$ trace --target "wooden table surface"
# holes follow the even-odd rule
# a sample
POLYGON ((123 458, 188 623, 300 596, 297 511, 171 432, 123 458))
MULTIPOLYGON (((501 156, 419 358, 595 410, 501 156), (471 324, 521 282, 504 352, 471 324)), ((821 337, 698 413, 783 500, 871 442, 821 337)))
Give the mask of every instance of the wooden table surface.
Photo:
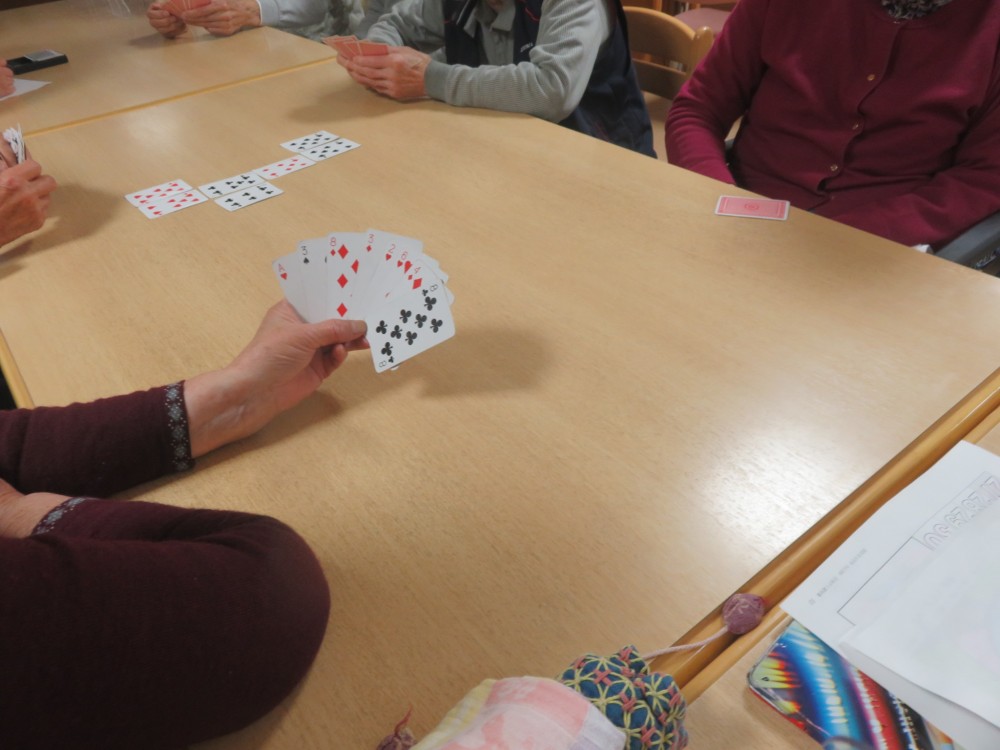
POLYGON ((420 238, 451 276, 457 337, 392 372, 377 376, 365 354, 355 354, 320 393, 252 439, 207 457, 193 473, 141 488, 130 495, 181 505, 238 508, 273 514, 297 527, 316 549, 330 581, 334 605, 327 638, 309 678, 283 707, 245 732, 209 744, 214 748, 372 748, 413 704, 413 728, 422 735, 471 687, 486 676, 554 675, 583 651, 610 652, 628 642, 648 651, 674 641, 990 374, 997 364, 993 319, 1000 314, 1000 287, 994 279, 795 210, 786 223, 714 217, 720 184, 532 118, 383 99, 351 83, 336 64, 322 64, 37 136, 28 145, 60 183, 46 227, 0 256, 0 326, 36 404, 83 400, 158 384, 225 363, 250 336, 265 308, 280 295, 268 264, 305 237, 375 227, 420 238), (195 186, 277 160, 281 142, 322 128, 360 142, 361 148, 276 181, 286 194, 232 215, 210 203, 150 222, 123 200, 127 193, 179 176, 195 186), (255 128, 223 129, 222 123, 239 114, 255 117, 255 128), (134 133, 154 136, 158 149, 147 149, 134 133))
MULTIPOLYGON (((704 688, 690 706, 686 721, 687 730, 697 739, 697 747, 712 748, 738 747, 747 750, 816 750, 817 743, 753 694, 747 686, 747 674, 779 636, 791 619, 779 609, 772 612, 760 627, 745 637, 757 642, 752 648, 744 649, 742 643, 734 644, 732 651, 746 650, 742 658, 732 660, 726 652, 705 671, 713 675, 700 674, 691 687, 695 689, 704 688), (727 669, 717 663, 730 660, 734 663, 727 669)), ((1000 455, 1000 409, 995 409, 964 434, 963 438, 1000 455)), ((924 462, 924 469, 933 463, 924 462)))
MULTIPOLYGON (((191 28, 176 40, 165 39, 150 26, 145 15, 147 0, 64 0, 0 12, 0 56, 11 58, 43 49, 55 49, 68 55, 68 63, 16 77, 51 82, 38 90, 0 101, 0 122, 3 128, 19 122, 26 134, 254 78, 332 58, 328 46, 271 28, 248 29, 230 37, 214 37, 201 29, 191 28)), ((218 124, 223 128, 249 127, 246 121, 218 124)))

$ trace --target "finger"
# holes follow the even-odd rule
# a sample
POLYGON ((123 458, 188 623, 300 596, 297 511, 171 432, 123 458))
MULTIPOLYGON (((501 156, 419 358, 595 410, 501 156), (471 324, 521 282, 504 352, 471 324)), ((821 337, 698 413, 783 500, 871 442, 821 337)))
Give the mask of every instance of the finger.
POLYGON ((366 322, 359 320, 328 320, 313 324, 309 324, 310 331, 315 338, 315 349, 336 344, 345 344, 364 336, 367 330, 366 322))
POLYGON ((41 176, 41 166, 37 162, 31 161, 26 161, 18 165, 10 167, 2 172, 0 172, 0 187, 8 189, 15 189, 25 182, 31 182, 41 176))
POLYGON ((57 185, 55 179, 48 175, 43 174, 30 183, 33 192, 39 199, 43 199, 47 202, 51 193, 56 189, 57 185))
POLYGON ((5 139, 0 138, 0 157, 7 166, 14 166, 16 163, 16 158, 10 145, 5 139))
POLYGON ((358 82, 370 88, 384 87, 387 82, 385 79, 379 78, 375 78, 356 72, 352 72, 352 78, 358 82))
POLYGON ((342 344, 337 344, 327 353, 324 359, 325 371, 324 378, 329 376, 335 370, 342 365, 347 358, 348 354, 347 348, 342 344))
POLYGON ((363 336, 359 338, 349 342, 345 345, 348 352, 364 350, 371 348, 369 342, 366 336, 363 336))

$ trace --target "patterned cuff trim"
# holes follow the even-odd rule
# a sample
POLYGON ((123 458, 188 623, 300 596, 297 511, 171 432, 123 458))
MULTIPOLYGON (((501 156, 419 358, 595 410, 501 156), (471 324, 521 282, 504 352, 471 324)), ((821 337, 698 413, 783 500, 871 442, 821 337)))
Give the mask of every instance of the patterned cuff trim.
POLYGON ((88 499, 84 497, 74 497, 66 500, 62 503, 51 510, 36 526, 32 532, 32 536, 51 532, 54 528, 56 523, 68 513, 88 499))
POLYGON ((191 449, 188 423, 183 395, 183 383, 176 383, 165 387, 165 404, 166 408, 172 465, 175 472, 179 472, 192 469, 194 464, 191 454, 191 449))

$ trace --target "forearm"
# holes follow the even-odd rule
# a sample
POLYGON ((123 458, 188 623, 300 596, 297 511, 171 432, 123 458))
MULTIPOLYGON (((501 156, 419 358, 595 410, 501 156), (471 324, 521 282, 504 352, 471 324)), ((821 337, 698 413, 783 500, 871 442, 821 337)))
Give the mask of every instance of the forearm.
POLYGON ((284 698, 306 671, 325 632, 329 597, 321 569, 306 544, 289 528, 272 519, 240 513, 184 509, 146 503, 88 500, 69 508, 42 533, 25 540, 0 540, 0 568, 7 572, 0 584, 0 608, 10 616, 0 617, 0 694, 0 722, 4 727, 5 747, 69 747, 90 741, 97 747, 158 749, 184 747, 233 730, 257 718, 284 698), (53 706, 72 707, 66 711, 52 711, 53 706))
POLYGON ((738 6, 708 54, 671 104, 666 123, 666 150, 670 163, 727 183, 733 183, 734 179, 726 164, 725 139, 735 121, 745 113, 764 70, 760 44, 768 0, 744 0, 738 6))
POLYGON ((528 114, 554 122, 562 121, 578 106, 586 90, 598 55, 611 33, 610 19, 604 0, 551 0, 543 5, 537 40, 530 52, 530 61, 513 64, 514 55, 512 46, 507 57, 475 68, 432 62, 427 71, 426 83, 428 95, 453 105, 478 107, 528 114))
POLYGON ((66 495, 91 495, 106 496, 168 473, 189 468, 192 464, 188 447, 181 386, 173 386, 80 404, 0 412, 0 476, 22 493, 51 492, 66 495))

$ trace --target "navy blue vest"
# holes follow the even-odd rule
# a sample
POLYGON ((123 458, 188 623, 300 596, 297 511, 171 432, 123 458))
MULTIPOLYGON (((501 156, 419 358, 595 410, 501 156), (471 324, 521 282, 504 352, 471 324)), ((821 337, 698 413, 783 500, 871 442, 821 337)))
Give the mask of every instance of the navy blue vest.
MULTIPOLYGON (((626 21, 620 0, 608 0, 614 3, 617 19, 605 48, 599 55, 581 101, 575 110, 559 124, 578 131, 654 157, 650 119, 636 76, 629 50, 626 21)), ((443 0, 445 27, 445 50, 448 63, 477 67, 483 62, 480 58, 480 28, 474 38, 463 31, 479 0, 443 0)), ((514 63, 530 61, 529 53, 538 37, 542 0, 515 0, 514 43, 514 63)))

